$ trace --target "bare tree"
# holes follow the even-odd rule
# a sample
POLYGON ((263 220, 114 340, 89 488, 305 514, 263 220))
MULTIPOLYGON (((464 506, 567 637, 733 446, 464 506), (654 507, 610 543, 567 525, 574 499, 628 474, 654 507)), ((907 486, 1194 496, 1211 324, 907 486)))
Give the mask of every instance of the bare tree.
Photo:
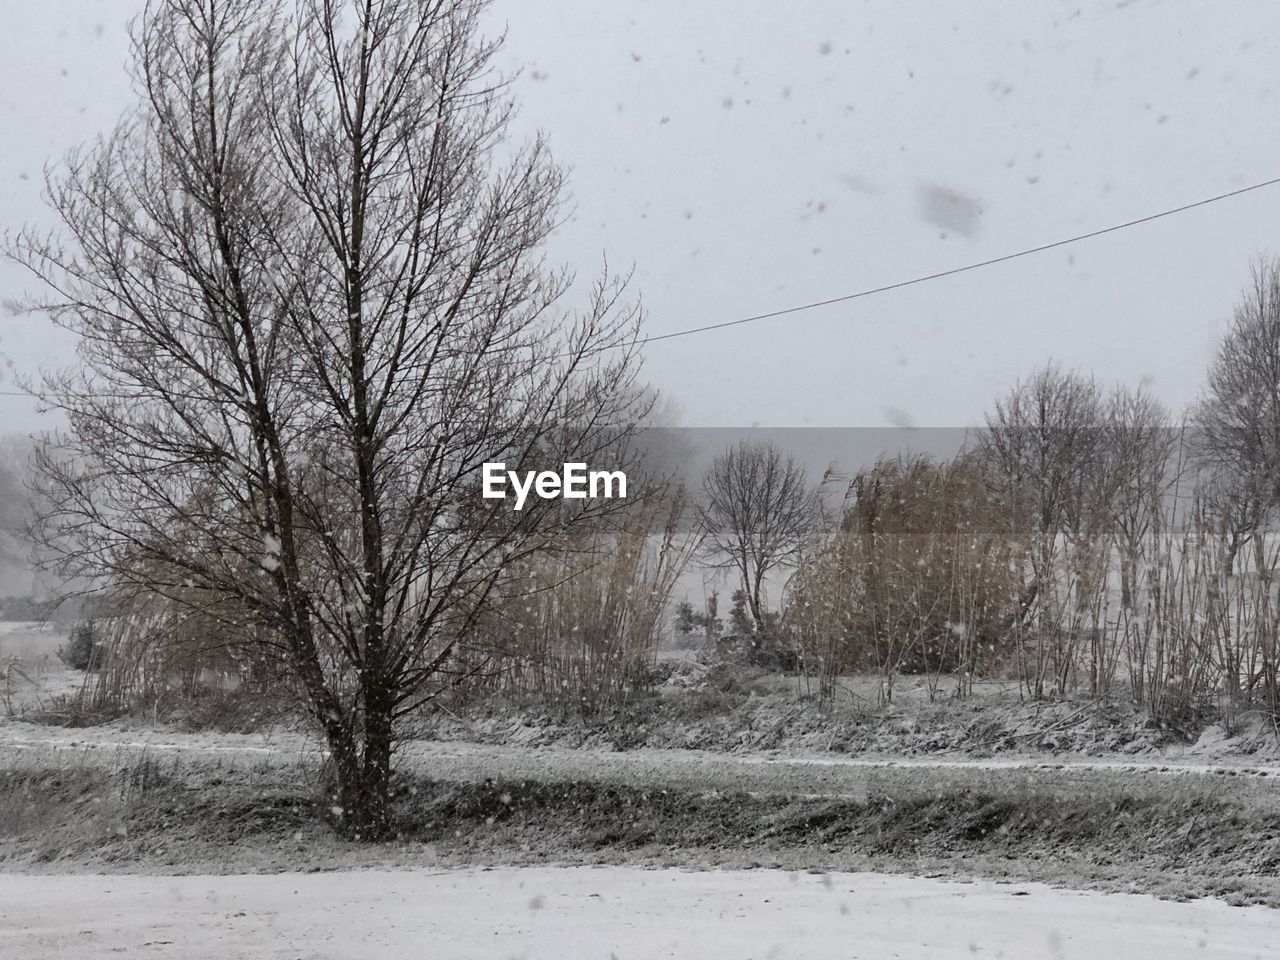
POLYGON ((1180 438, 1167 409, 1144 388, 1133 390, 1118 386, 1106 401, 1105 418, 1106 475, 1111 515, 1114 521, 1120 552, 1122 606, 1129 610, 1133 607, 1143 543, 1160 525, 1167 494, 1178 476, 1175 454, 1180 438))
POLYGON ((336 772, 340 828, 364 839, 387 834, 395 721, 435 692, 441 672, 482 612, 503 568, 615 508, 610 501, 530 499, 524 510, 480 495, 480 466, 489 460, 536 466, 593 460, 618 447, 644 410, 636 374, 639 309, 624 302, 624 284, 603 276, 577 313, 561 307, 572 277, 545 264, 541 248, 558 221, 563 177, 540 138, 522 146, 508 139, 512 103, 492 60, 499 44, 478 33, 485 0, 303 0, 287 7, 261 0, 154 0, 135 30, 134 54, 140 106, 109 138, 70 158, 48 187, 63 230, 48 237, 29 231, 9 240, 9 252, 48 284, 46 310, 79 337, 82 367, 44 382, 40 394, 66 415, 69 431, 48 444, 40 461, 49 503, 39 529, 68 572, 153 592, 222 618, 284 664, 327 740, 336 772))
POLYGON ((1205 526, 1223 539, 1223 565, 1219 587, 1234 573, 1238 553, 1255 538, 1280 502, 1280 258, 1265 258, 1253 264, 1250 281, 1234 311, 1232 322, 1209 370, 1205 393, 1192 412, 1192 447, 1197 469, 1195 488, 1197 509, 1205 526))
POLYGON ((740 441, 715 459, 703 480, 703 501, 699 509, 711 564, 736 570, 757 633, 766 630, 765 578, 770 571, 792 564, 816 530, 820 519, 818 493, 810 486, 800 465, 772 443, 740 441))
POLYGON ((1183 431, 1174 427, 1167 409, 1143 387, 1134 390, 1118 385, 1105 400, 1102 427, 1102 456, 1094 486, 1103 509, 1091 536, 1094 541, 1095 572, 1079 594, 1089 596, 1088 665, 1090 691, 1096 696, 1107 692, 1116 677, 1122 655, 1129 655, 1129 677, 1135 676, 1135 651, 1142 647, 1148 634, 1146 612, 1140 600, 1163 552, 1160 539, 1177 513, 1176 490, 1184 467, 1183 431), (1111 621, 1105 612, 1110 603, 1110 582, 1118 557, 1120 613, 1111 621))
MULTIPOLYGON (((1030 674, 1023 669, 1019 645, 1021 677, 1035 696, 1043 695, 1047 670, 1053 665, 1059 690, 1065 686, 1072 659, 1072 638, 1060 629, 1065 612, 1060 587, 1070 588, 1073 576, 1061 583, 1058 575, 1065 549, 1074 543, 1087 549, 1096 544, 1095 527, 1106 515, 1107 491, 1102 407, 1099 390, 1093 379, 1048 365, 1017 385, 997 403, 979 439, 981 449, 994 466, 1017 527, 1010 534, 1030 539, 1030 576, 1022 603, 1027 619, 1034 623, 1036 662, 1030 674)), ((1096 558, 1081 556, 1083 567, 1097 568, 1096 558)))
POLYGON ((1099 389, 1092 379, 1049 364, 1018 384, 996 404, 980 437, 981 448, 993 459, 1034 526, 1048 542, 1053 535, 1078 532, 1088 520, 1091 502, 1096 499, 1093 488, 1104 450, 1102 430, 1103 414, 1099 389))
POLYGON ((1265 494, 1268 507, 1280 500, 1280 259, 1272 258, 1256 263, 1227 333, 1210 368, 1206 392, 1194 413, 1193 420, 1203 459, 1235 476, 1265 479, 1265 494))
MULTIPOLYGON (((1204 530, 1222 542, 1220 586, 1236 572, 1236 561, 1245 547, 1258 536, 1273 509, 1271 478, 1260 475, 1251 470, 1216 462, 1211 457, 1198 462, 1192 485, 1194 518, 1204 530)), ((1203 440, 1197 438, 1196 451, 1203 452, 1203 440)))

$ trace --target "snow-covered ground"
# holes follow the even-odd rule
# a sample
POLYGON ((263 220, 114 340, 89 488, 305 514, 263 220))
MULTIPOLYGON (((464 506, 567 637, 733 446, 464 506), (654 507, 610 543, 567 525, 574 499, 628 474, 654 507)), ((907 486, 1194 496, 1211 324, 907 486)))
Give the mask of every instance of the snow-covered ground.
MULTIPOLYGON (((862 798, 872 791, 903 797, 942 790, 976 789, 1022 795, 1029 789, 1070 790, 1109 788, 1130 796, 1162 796, 1175 789, 1280 811, 1280 766, 1232 758, 1219 763, 1125 759, 1055 758, 855 757, 798 753, 718 752, 651 748, 623 751, 437 741, 411 741, 401 744, 397 761, 402 769, 426 772, 440 780, 481 783, 487 780, 586 781, 634 786, 862 798)), ((112 767, 142 759, 212 759, 237 766, 315 764, 326 754, 322 744, 289 731, 248 735, 206 732, 191 734, 110 724, 81 730, 9 721, 0 723, 0 765, 89 764, 112 767)))
POLYGON ((56 656, 57 650, 67 639, 66 631, 57 625, 50 622, 22 621, 0 621, 0 656, 8 657, 12 656, 27 660, 34 660, 46 656, 56 656))
MULTIPOLYGON (((522 757, 543 757, 567 764, 592 765, 600 761, 620 767, 644 766, 652 762, 700 767, 717 759, 736 766, 849 770, 906 769, 959 769, 997 771, 1018 769, 1063 770, 1170 775, 1223 775, 1280 780, 1280 764, 1243 757, 1222 757, 1206 762, 1195 757, 1115 758, 1056 757, 1051 759, 1022 756, 983 758, 948 756, 850 756, 789 751, 733 752, 648 747, 630 751, 582 748, 407 739, 398 746, 402 759, 434 764, 442 760, 482 757, 501 764, 519 764, 522 757)), ((0 750, 50 752, 145 754, 191 753, 195 755, 242 754, 249 756, 275 756, 288 763, 307 756, 319 758, 327 752, 320 741, 285 729, 250 735, 211 731, 189 732, 114 723, 85 728, 71 728, 0 719, 0 750)))
POLYGON ((181 877, 0 875, 0 956, 36 960, 87 960, 118 956, 221 960, 279 958, 395 960, 430 956, 452 960, 566 958, 739 960, 844 958, 924 960, 947 958, 1124 958, 1128 960, 1271 957, 1280 934, 1280 911, 1257 907, 1235 909, 1214 901, 1175 903, 1134 895, 1065 892, 1033 884, 999 885, 868 874, 791 874, 774 871, 690 873, 677 871, 579 867, 443 872, 424 871, 181 877))
POLYGON ((0 708, 0 712, 20 715, 28 711, 46 709, 56 698, 74 694, 84 681, 85 673, 67 667, 58 657, 58 650, 67 640, 67 633, 55 624, 51 623, 0 621, 0 708))

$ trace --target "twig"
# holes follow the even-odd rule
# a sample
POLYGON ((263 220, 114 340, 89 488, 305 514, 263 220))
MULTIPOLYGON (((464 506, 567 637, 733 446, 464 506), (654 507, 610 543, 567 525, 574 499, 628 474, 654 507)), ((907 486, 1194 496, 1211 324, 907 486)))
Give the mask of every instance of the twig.
POLYGON ((969 745, 967 749, 974 749, 1013 739, 1020 739, 1028 737, 1044 736, 1061 728, 1076 717, 1093 707, 1097 706, 1100 701, 1095 700, 1085 704, 1084 706, 1046 728, 1027 732, 1006 734, 989 740, 969 745))

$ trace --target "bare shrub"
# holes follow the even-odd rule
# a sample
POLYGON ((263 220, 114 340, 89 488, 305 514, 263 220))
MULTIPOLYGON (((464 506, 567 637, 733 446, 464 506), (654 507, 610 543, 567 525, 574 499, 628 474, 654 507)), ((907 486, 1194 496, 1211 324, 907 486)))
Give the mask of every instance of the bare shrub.
POLYGON ((105 645, 101 633, 101 623, 93 618, 75 623, 72 628, 68 640, 58 651, 59 658, 68 666, 74 669, 90 672, 98 671, 103 665, 105 645))
POLYGON ((246 730, 290 714, 304 694, 280 657, 281 638, 269 635, 268 628, 236 603, 219 602, 215 597, 173 599, 153 590, 116 590, 101 602, 102 668, 81 692, 80 710, 105 715, 133 710, 156 716, 246 730))
POLYGON ((1136 643, 1130 671, 1136 696, 1160 722, 1178 726, 1202 716, 1220 713, 1230 722, 1241 710, 1260 707, 1274 714, 1277 706, 1276 679, 1280 619, 1275 572, 1280 553, 1260 537, 1247 555, 1232 561, 1233 546, 1206 519, 1202 509, 1196 508, 1192 521, 1180 535, 1166 535, 1156 542, 1157 555, 1146 594, 1142 641, 1136 643))
POLYGON ((649 682, 677 579, 698 545, 682 528, 684 497, 677 494, 668 505, 665 517, 639 511, 621 529, 580 533, 566 539, 554 550, 510 565, 469 641, 444 669, 457 678, 460 695, 471 696, 490 690, 534 695, 544 700, 589 713, 617 705, 649 682))
POLYGON ((806 557, 791 582, 786 613, 786 627, 798 646, 807 669, 817 672, 827 686, 838 674, 859 669, 875 670, 882 679, 881 696, 891 700, 895 678, 900 672, 925 673, 933 695, 944 673, 956 675, 956 694, 967 694, 974 677, 1007 655, 1007 638, 1019 612, 1019 555, 1007 536, 1003 502, 992 494, 993 480, 983 459, 966 454, 941 464, 923 456, 885 460, 853 477, 839 529, 806 557))
POLYGON ((675 632, 674 645, 684 649, 713 649, 716 641, 723 631, 723 622, 718 614, 719 596, 715 590, 704 597, 702 610, 697 610, 686 597, 677 604, 674 614, 673 627, 675 632))

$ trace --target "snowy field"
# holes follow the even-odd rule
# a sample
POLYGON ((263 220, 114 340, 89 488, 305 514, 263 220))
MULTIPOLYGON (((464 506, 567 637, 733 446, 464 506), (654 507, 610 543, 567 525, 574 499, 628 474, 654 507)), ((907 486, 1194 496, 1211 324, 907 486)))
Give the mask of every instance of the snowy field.
POLYGON ((0 621, 0 657, 6 658, 13 657, 28 665, 35 666, 41 662, 54 660, 58 650, 67 640, 67 633, 56 624, 25 621, 0 621))
POLYGON ((67 641, 66 631, 54 623, 0 621, 0 715, 19 715, 32 711, 41 711, 51 706, 57 699, 73 695, 84 682, 85 673, 67 667, 58 657, 58 651, 67 641))
POLYGON ((0 875, 0 956, 36 960, 83 960, 123 956, 191 960, 245 958, 402 960, 425 956, 462 960, 597 958, 602 960, 819 958, 929 960, 945 958, 1123 958, 1127 960, 1271 957, 1280 934, 1280 911, 1257 907, 1236 909, 1211 900, 1177 904, 1134 895, 1065 892, 1033 884, 962 883, 872 874, 795 874, 773 871, 691 873, 663 870, 581 867, 442 872, 422 871, 177 877, 0 875))

